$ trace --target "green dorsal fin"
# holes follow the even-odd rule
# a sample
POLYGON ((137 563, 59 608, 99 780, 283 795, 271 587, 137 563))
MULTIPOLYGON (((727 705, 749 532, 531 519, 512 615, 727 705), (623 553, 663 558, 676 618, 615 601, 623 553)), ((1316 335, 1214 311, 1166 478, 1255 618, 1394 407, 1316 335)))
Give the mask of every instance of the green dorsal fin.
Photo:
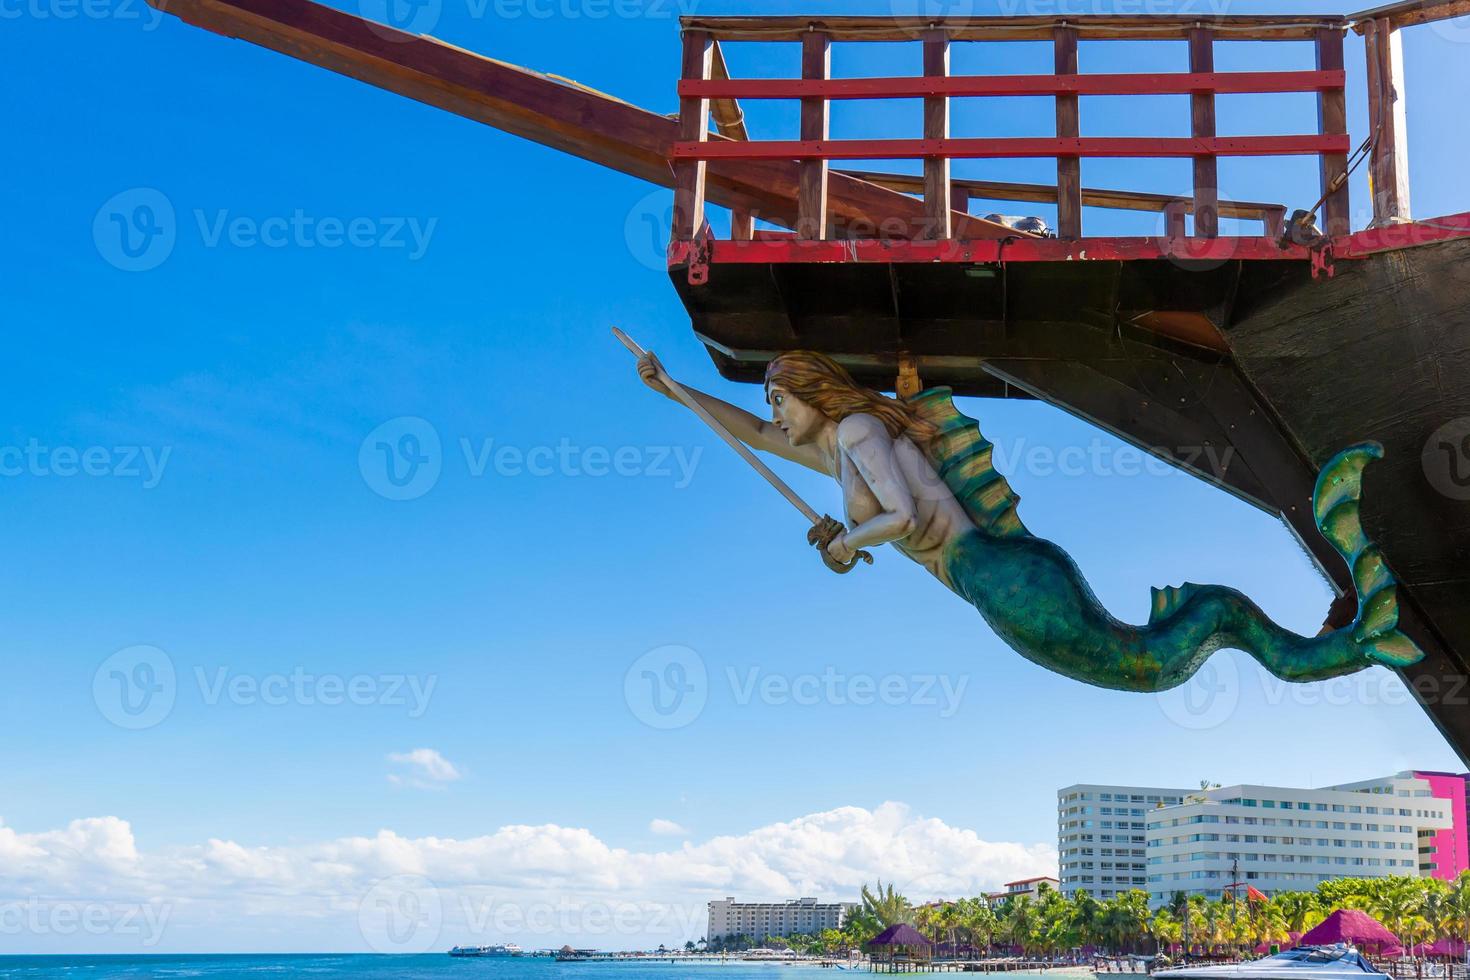
POLYGON ((979 529, 995 537, 1023 536, 1029 534, 1016 513, 1019 498, 1002 475, 994 469, 992 459, 993 445, 981 435, 978 422, 960 412, 953 404, 951 388, 935 387, 920 393, 907 402, 924 419, 937 427, 940 433, 929 448, 930 457, 941 477, 979 529))

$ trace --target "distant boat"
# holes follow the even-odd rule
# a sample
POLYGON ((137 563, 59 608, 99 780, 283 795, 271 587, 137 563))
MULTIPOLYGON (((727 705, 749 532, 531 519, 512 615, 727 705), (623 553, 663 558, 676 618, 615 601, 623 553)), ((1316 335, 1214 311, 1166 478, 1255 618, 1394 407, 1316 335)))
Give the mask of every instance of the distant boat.
POLYGON ((475 946, 457 946, 448 951, 451 957, 507 957, 523 955, 520 947, 513 943, 502 944, 475 946))

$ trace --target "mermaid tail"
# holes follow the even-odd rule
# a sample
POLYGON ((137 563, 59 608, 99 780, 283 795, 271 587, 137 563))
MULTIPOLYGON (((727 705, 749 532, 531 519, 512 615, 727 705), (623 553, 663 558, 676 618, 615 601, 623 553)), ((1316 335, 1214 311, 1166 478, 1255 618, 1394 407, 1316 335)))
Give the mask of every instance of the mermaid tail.
POLYGON ((1310 681, 1355 672, 1375 663, 1397 668, 1419 661, 1424 655, 1398 628, 1397 584, 1376 546, 1364 535, 1358 512, 1363 467, 1383 454, 1378 443, 1365 443, 1340 452, 1323 469, 1313 494, 1314 512, 1320 531, 1350 565, 1360 600, 1353 624, 1317 637, 1302 637, 1277 625, 1245 595, 1230 587, 1190 584, 1154 590, 1149 624, 1135 627, 1113 618, 1095 597, 1071 557, 1054 544, 1031 535, 1017 516, 1018 497, 992 465, 993 446, 981 434, 977 423, 954 408, 949 389, 937 388, 920 393, 909 403, 940 430, 929 451, 937 471, 977 526, 950 545, 944 567, 954 591, 976 606, 995 631, 1017 652, 1049 669, 1097 686, 1136 691, 1160 691, 1184 682, 1219 648, 1246 650, 1274 675, 1293 681, 1310 681))
POLYGON ((1425 654, 1398 628, 1397 583, 1378 549, 1363 531, 1359 511, 1363 469, 1372 461, 1383 457, 1383 447, 1377 442, 1366 442, 1341 451, 1323 468, 1314 487, 1313 507, 1318 529, 1349 564, 1358 597, 1358 614, 1350 628, 1369 659, 1390 667, 1403 667, 1419 661, 1425 654))

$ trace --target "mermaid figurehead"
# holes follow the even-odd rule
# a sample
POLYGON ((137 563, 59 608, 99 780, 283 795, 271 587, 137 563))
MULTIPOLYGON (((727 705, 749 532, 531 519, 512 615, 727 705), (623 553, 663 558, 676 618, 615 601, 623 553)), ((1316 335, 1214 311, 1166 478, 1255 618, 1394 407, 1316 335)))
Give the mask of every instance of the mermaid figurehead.
POLYGON ((1185 682, 1217 649, 1241 649, 1282 680, 1308 681, 1343 675, 1377 664, 1397 668, 1422 660, 1423 653, 1398 627, 1397 582, 1357 519, 1362 469, 1383 452, 1375 442, 1345 448, 1323 467, 1312 499, 1319 529, 1353 569, 1359 608, 1352 624, 1314 637, 1300 636, 1273 623, 1247 596, 1230 587, 1189 583, 1155 590, 1149 623, 1135 626, 1116 620, 1098 600, 1075 563, 1059 546, 1034 535, 1019 521, 1018 497, 992 463, 993 448, 974 421, 955 407, 948 388, 932 388, 907 399, 893 399, 856 383, 843 367, 821 352, 795 351, 780 354, 768 364, 764 386, 771 422, 671 381, 652 355, 640 352, 639 373, 652 389, 689 405, 729 437, 835 478, 842 491, 845 521, 816 517, 808 541, 820 548, 829 567, 845 571, 872 545, 891 544, 976 608, 994 631, 1017 653, 1049 669, 1096 686, 1139 692, 1161 691, 1185 682))

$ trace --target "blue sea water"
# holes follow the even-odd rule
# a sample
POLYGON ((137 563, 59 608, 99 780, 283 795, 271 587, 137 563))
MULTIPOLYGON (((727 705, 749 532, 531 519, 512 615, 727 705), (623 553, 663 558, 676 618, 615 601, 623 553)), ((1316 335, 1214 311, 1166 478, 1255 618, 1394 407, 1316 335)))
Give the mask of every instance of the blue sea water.
POLYGON ((810 965, 784 966, 778 964, 633 962, 558 963, 547 957, 504 959, 458 959, 439 953, 419 955, 271 954, 86 955, 0 956, 0 977, 18 980, 194 980, 267 980, 290 977, 365 980, 681 980, 686 977, 713 980, 771 980, 794 973, 828 976, 834 972, 810 965))

